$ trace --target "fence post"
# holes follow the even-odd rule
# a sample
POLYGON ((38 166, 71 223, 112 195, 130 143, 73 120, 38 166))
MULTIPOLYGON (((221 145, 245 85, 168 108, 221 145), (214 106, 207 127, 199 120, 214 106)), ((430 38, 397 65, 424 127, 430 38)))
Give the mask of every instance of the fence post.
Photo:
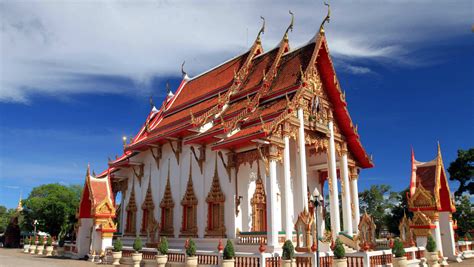
MULTIPOLYGON (((317 253, 313 252, 311 254, 311 265, 312 267, 316 267, 317 265, 317 261, 316 254, 317 253)), ((320 257, 323 255, 323 252, 321 252, 319 253, 320 257)))
POLYGON ((263 252, 263 253, 260 254, 260 265, 261 267, 265 267, 266 265, 266 260, 269 256, 268 253, 263 252))
POLYGON ((371 267, 370 264, 370 256, 368 251, 365 251, 363 254, 363 266, 366 267, 371 267))

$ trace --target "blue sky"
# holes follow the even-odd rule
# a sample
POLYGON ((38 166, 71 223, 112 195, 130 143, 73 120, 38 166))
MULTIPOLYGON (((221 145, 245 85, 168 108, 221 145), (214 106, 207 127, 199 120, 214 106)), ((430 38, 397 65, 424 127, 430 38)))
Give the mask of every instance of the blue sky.
MULTIPOLYGON (((1 34, 0 89, 0 205, 15 207, 21 191, 25 197, 33 187, 44 183, 83 184, 87 163, 98 172, 106 168, 107 158, 121 153, 121 136, 135 134, 149 111, 148 97, 153 94, 155 103, 160 103, 165 93, 165 82, 169 81, 173 90, 179 85, 180 64, 185 59, 187 72, 193 76, 247 49, 260 26, 260 14, 267 19, 267 27, 262 43, 267 50, 276 45, 289 21, 288 8, 296 14, 295 29, 290 35, 290 46, 295 47, 303 44, 313 36, 326 11, 318 1, 290 3, 257 1, 240 4, 229 1, 221 3, 211 1, 171 4, 165 1, 143 2, 139 4, 102 2, 97 4, 86 2, 69 4, 58 2, 35 3, 3 1, 0 5, 1 34)), ((414 4, 403 1, 338 1, 332 8, 332 19, 326 29, 330 49, 342 87, 346 92, 349 109, 367 151, 374 156, 375 168, 361 172, 359 188, 363 190, 373 184, 390 184, 396 191, 408 186, 410 171, 410 146, 414 147, 417 160, 430 161, 436 154, 436 141, 440 141, 446 167, 456 158, 456 149, 473 147, 474 125, 474 38, 471 28, 474 16, 472 1, 421 1, 414 4)), ((452 190, 458 186, 452 182, 452 190)))

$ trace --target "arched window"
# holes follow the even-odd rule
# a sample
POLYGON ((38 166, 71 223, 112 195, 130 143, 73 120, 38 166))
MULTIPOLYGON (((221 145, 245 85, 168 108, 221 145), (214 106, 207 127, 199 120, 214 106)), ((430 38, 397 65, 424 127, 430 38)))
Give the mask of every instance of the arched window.
POLYGON ((167 182, 163 198, 160 204, 161 212, 161 228, 160 235, 165 236, 172 237, 174 236, 173 217, 173 209, 175 204, 174 203, 172 196, 171 188, 170 183, 170 164, 168 164, 168 171, 167 182))
POLYGON ((258 177, 256 181, 256 187, 255 191, 251 200, 252 212, 252 231, 259 232, 266 231, 267 227, 266 202, 266 196, 264 187, 262 179, 260 174, 260 170, 258 170, 258 177))
POLYGON ((189 175, 186 192, 181 202, 183 210, 181 233, 181 237, 197 237, 197 207, 198 201, 194 192, 192 178, 191 159, 190 157, 190 162, 189 175))
POLYGON ((217 155, 216 157, 215 166, 215 170, 212 183, 211 188, 207 196, 206 201, 208 205, 208 217, 206 231, 206 237, 225 237, 226 228, 225 227, 224 211, 225 197, 221 189, 218 173, 217 166, 217 155))
POLYGON ((152 197, 151 184, 151 174, 149 178, 149 183, 145 199, 142 205, 143 216, 142 217, 141 233, 145 235, 148 231, 148 226, 149 226, 153 225, 154 221, 154 205, 152 197))
MULTIPOLYGON (((132 186, 131 193, 126 210, 127 214, 127 216, 125 234, 130 235, 135 235, 136 233, 136 216, 137 208, 135 200, 134 185, 134 184, 132 186)), ((135 182, 133 180, 132 183, 134 183, 135 182)))

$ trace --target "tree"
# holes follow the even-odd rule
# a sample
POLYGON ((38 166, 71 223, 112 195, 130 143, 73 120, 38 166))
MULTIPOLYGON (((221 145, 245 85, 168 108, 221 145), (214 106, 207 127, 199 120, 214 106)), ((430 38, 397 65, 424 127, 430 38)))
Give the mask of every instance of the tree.
POLYGON ((473 210, 474 205, 472 204, 468 195, 464 195, 456 198, 456 211, 453 215, 453 219, 457 221, 458 227, 457 232, 458 236, 464 236, 469 230, 474 229, 474 214, 473 210))
POLYGON ((394 202, 393 206, 390 213, 385 218, 385 224, 390 232, 396 235, 400 235, 399 228, 399 224, 405 214, 410 218, 414 215, 408 209, 408 203, 407 194, 409 191, 409 187, 399 192, 391 192, 391 198, 394 202))
POLYGON ((469 150, 465 150, 459 149, 458 152, 458 156, 456 160, 451 163, 448 169, 450 176, 450 180, 454 181, 458 181, 460 184, 458 189, 455 193, 456 196, 461 196, 465 191, 472 195, 474 192, 474 148, 470 148, 469 150))
POLYGON ((5 231, 6 229, 8 224, 9 224, 11 216, 15 213, 15 209, 8 209, 4 206, 0 205, 0 233, 6 232, 5 231))
POLYGON ((371 188, 360 193, 360 204, 361 212, 366 212, 371 215, 376 225, 376 231, 377 235, 378 235, 382 227, 385 224, 388 213, 393 207, 393 203, 396 201, 395 194, 391 193, 389 185, 372 185, 371 188))
POLYGON ((23 201, 24 207, 24 223, 23 225, 25 229, 32 230, 34 228, 33 224, 34 220, 38 220, 37 230, 39 230, 47 232, 54 236, 67 229, 67 232, 71 232, 76 221, 75 214, 78 207, 81 195, 81 191, 77 190, 77 186, 66 186, 58 184, 47 184, 33 188, 33 189, 27 199, 23 201))

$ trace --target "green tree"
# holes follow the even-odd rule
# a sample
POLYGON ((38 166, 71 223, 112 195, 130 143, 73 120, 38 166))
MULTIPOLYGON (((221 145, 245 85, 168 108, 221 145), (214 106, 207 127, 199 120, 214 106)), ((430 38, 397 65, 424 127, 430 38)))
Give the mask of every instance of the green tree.
POLYGON ((464 236, 469 230, 474 229, 474 214, 473 209, 474 205, 472 204, 468 195, 464 195, 456 198, 456 211, 453 215, 453 219, 457 221, 458 227, 457 232, 458 236, 464 236))
POLYGON ((11 217, 15 212, 15 209, 8 209, 4 206, 0 205, 0 233, 6 232, 5 231, 6 229, 8 224, 9 224, 11 217))
POLYGON ((461 196, 465 191, 472 195, 474 192, 474 148, 470 148, 469 150, 465 150, 459 149, 458 152, 458 156, 456 160, 451 163, 448 169, 450 176, 450 180, 454 181, 458 181, 460 184, 458 189, 455 193, 456 196, 461 196))
POLYGON ((385 224, 390 232, 396 235, 400 235, 399 228, 399 224, 405 214, 410 218, 414 215, 408 209, 408 205, 407 194, 409 191, 409 187, 399 192, 392 192, 390 197, 393 202, 393 206, 390 213, 385 217, 385 224))
POLYGON ((360 193, 360 206, 361 212, 366 212, 371 215, 376 225, 376 234, 378 235, 383 226, 384 226, 387 219, 386 218, 393 207, 396 201, 395 196, 397 195, 390 192, 391 187, 388 185, 372 185, 371 188, 360 193))
POLYGON ((24 209, 24 221, 23 225, 25 229, 32 230, 34 228, 33 224, 34 220, 38 220, 37 230, 39 230, 47 232, 56 237, 61 231, 71 232, 76 221, 75 214, 79 204, 81 193, 77 186, 66 186, 58 184, 47 184, 33 188, 33 189, 27 199, 23 201, 24 209))

